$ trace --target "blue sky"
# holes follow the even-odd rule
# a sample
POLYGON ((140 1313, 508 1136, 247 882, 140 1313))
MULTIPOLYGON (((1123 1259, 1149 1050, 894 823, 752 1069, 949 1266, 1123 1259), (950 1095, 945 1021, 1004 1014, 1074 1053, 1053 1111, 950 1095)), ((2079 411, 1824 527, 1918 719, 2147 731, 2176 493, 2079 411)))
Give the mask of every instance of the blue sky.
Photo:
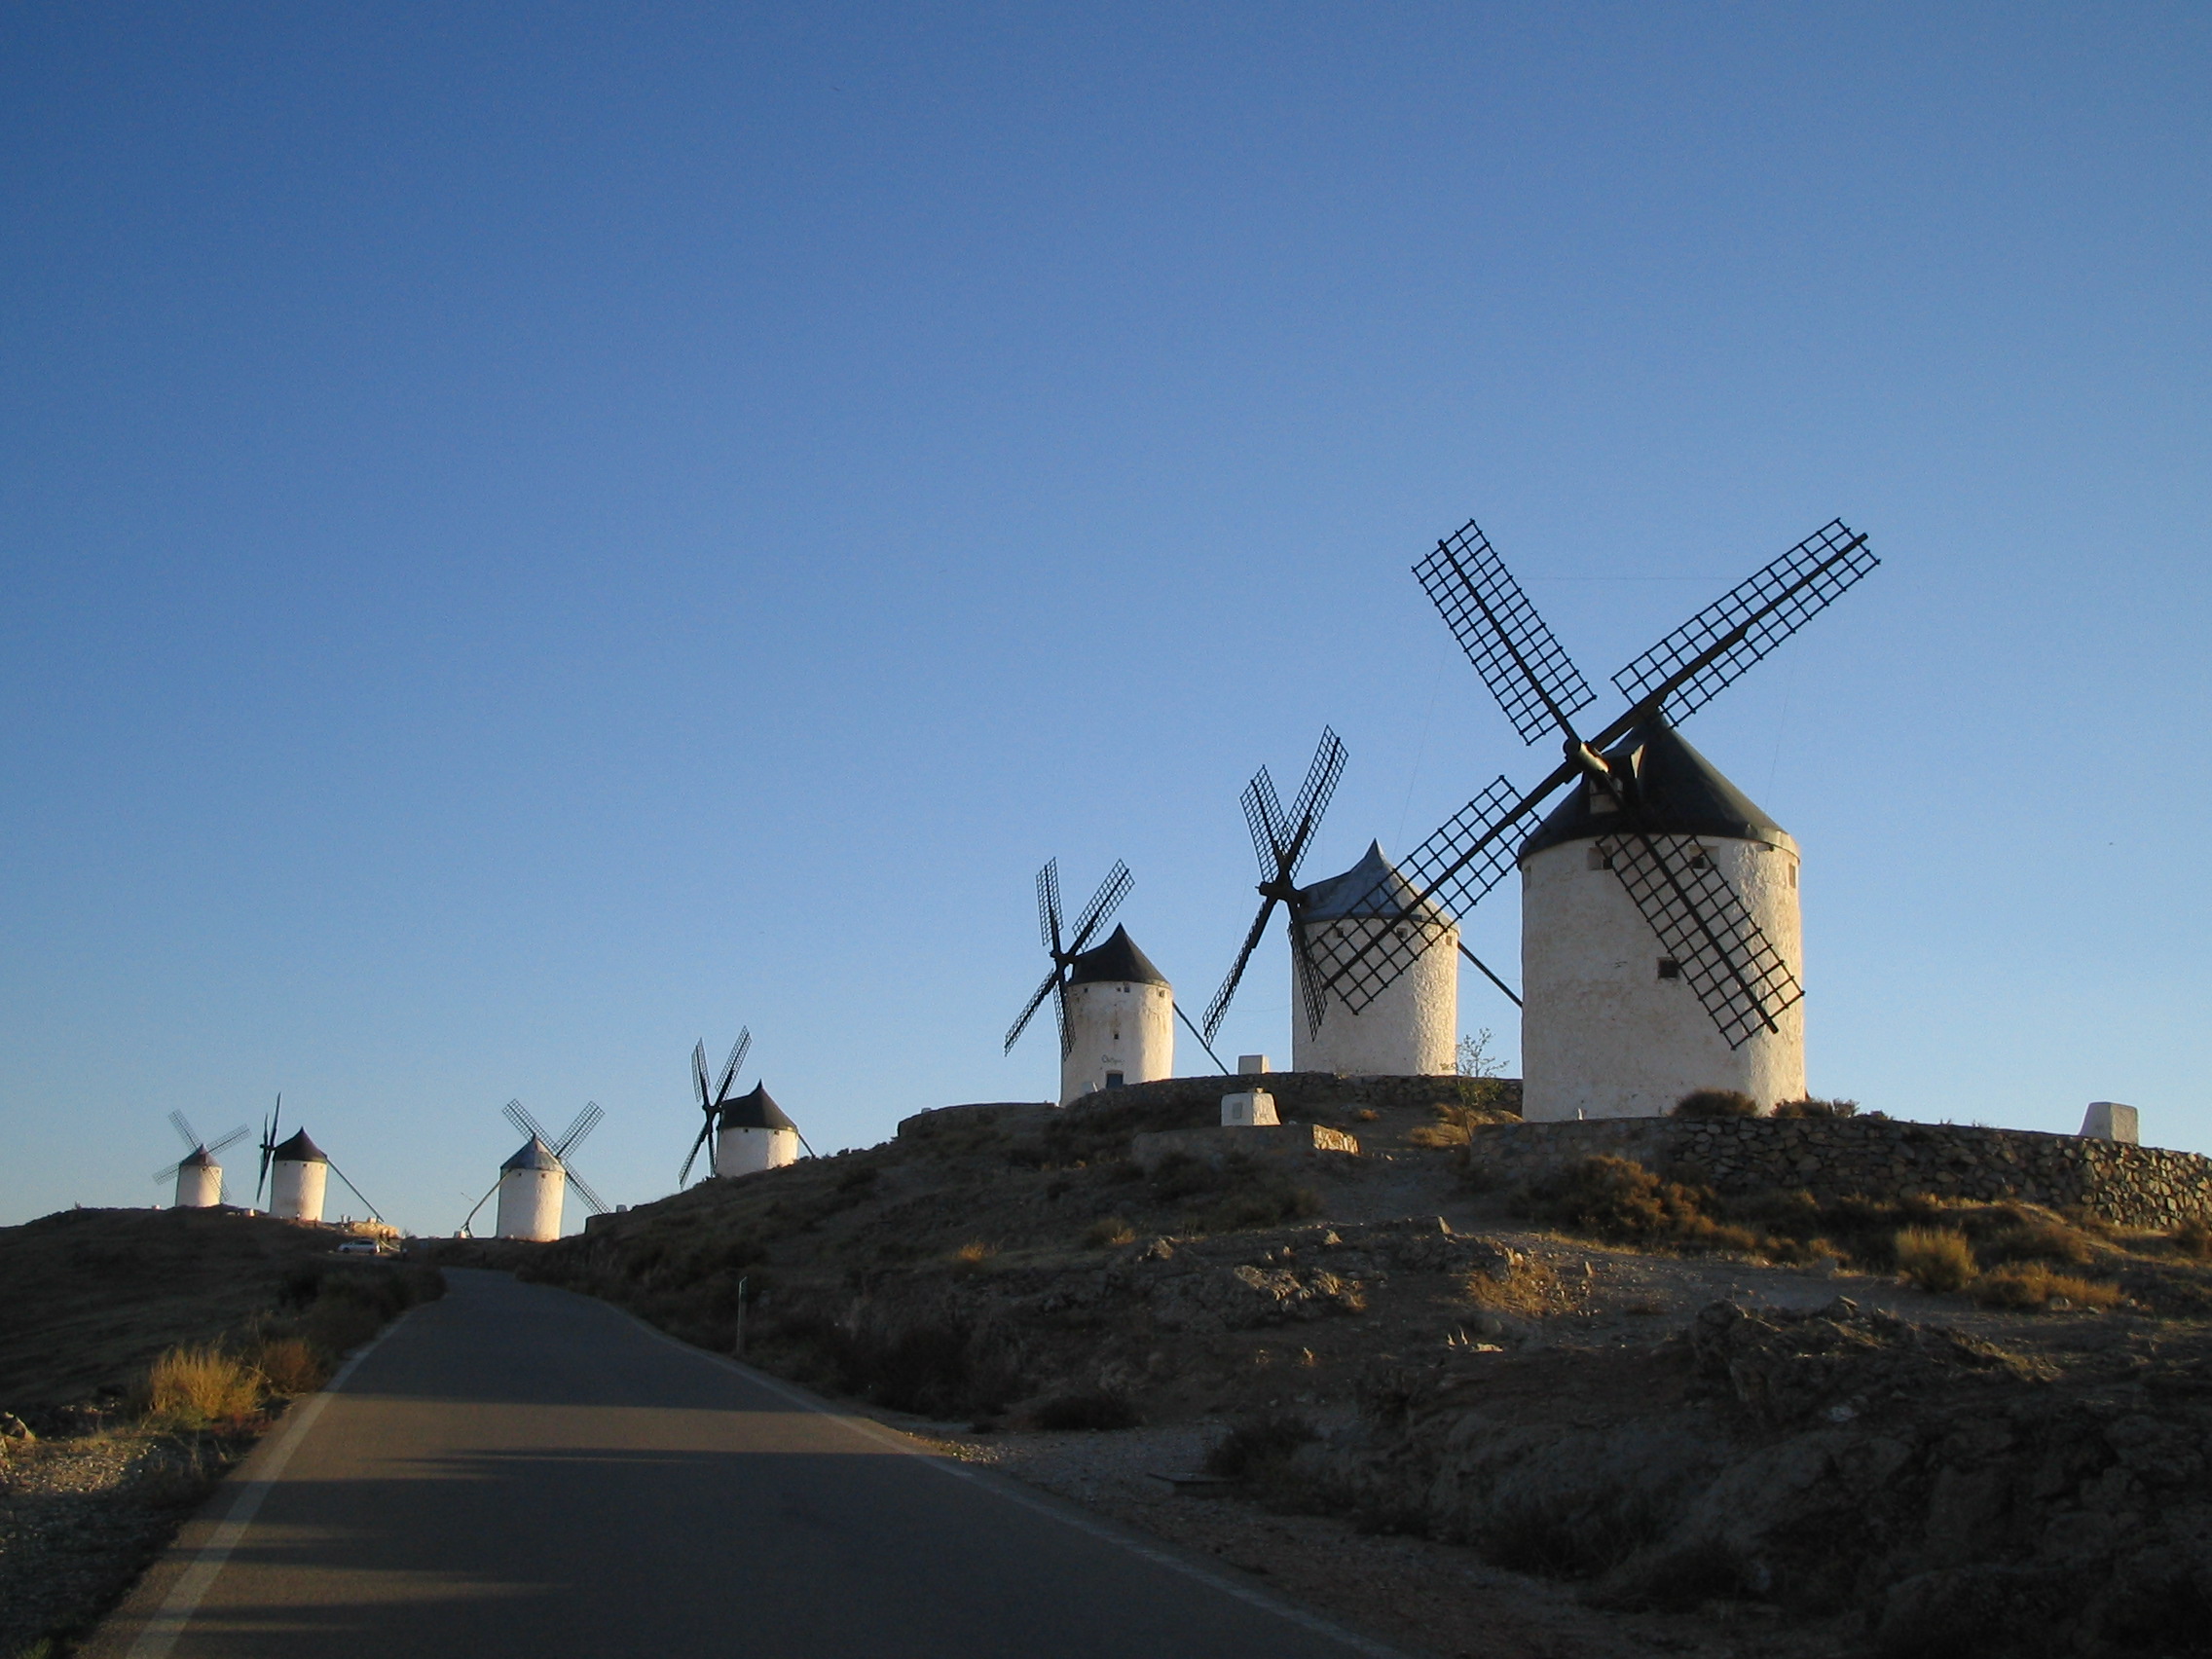
MULTIPOLYGON (((1055 1056, 1043 1028, 1004 1059, 1000 1036, 1040 974, 1029 883, 1048 855, 1085 894, 1118 856, 1137 876, 1124 918, 1195 1012, 1224 973, 1255 901, 1236 792, 1263 761, 1292 788, 1325 721, 1352 755, 1309 874, 1417 842, 1493 775, 1539 776, 1407 571, 1436 537, 1476 516, 1594 682, 1833 515, 1867 533, 1885 567, 1687 728, 1804 845, 1811 1082, 1902 1116, 2071 1130, 2092 1097, 2135 1102, 2157 1142, 2212 1152, 2207 878, 2176 830, 2205 817, 2208 178, 2212 17, 2188 7, 134 7, 41 5, 0 17, 0 1223, 72 1203, 148 1203, 175 1106, 212 1134, 285 1103, 392 1219, 449 1231, 512 1147, 505 1099, 565 1123, 588 1096, 609 1113, 578 1165, 615 1202, 665 1193, 694 1126, 685 1058, 752 1025, 756 1070, 822 1150, 872 1142, 926 1106, 1051 1093, 1055 1056)), ((1288 973, 1278 935, 1244 986, 1220 1048, 1288 1051, 1288 973)), ((1512 964, 1519 919, 1508 888, 1469 920, 1476 948, 1512 964)), ((1515 1057, 1513 1010, 1469 975, 1461 1018, 1515 1057)))

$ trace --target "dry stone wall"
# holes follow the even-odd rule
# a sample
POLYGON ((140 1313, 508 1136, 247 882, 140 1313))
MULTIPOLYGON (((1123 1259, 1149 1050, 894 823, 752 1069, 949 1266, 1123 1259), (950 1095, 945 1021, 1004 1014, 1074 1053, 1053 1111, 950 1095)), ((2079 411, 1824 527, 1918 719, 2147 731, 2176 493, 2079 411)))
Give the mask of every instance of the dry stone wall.
POLYGON ((1497 1181, 1516 1183, 1555 1173, 1584 1158, 1605 1154, 1634 1160, 1654 1170, 1729 1192, 1803 1187, 1825 1198, 1920 1193, 1983 1201, 2017 1198, 2056 1208, 2080 1208, 2114 1224, 2162 1229, 2192 1218, 2212 1221, 2212 1158, 2190 1153, 2038 1132, 1862 1118, 1840 1120, 1619 1120, 1477 1126, 1471 1133, 1472 1165, 1497 1181))

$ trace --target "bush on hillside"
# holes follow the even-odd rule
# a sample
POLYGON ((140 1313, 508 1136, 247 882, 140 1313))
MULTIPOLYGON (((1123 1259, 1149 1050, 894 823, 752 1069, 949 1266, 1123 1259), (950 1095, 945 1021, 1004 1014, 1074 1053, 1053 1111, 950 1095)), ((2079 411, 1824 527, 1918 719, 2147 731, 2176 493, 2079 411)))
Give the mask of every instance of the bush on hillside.
POLYGON ((1683 1095, 1672 1109, 1671 1116, 1683 1119, 1718 1120, 1754 1118, 1760 1115, 1758 1103, 1749 1094, 1734 1089, 1698 1089, 1683 1095))

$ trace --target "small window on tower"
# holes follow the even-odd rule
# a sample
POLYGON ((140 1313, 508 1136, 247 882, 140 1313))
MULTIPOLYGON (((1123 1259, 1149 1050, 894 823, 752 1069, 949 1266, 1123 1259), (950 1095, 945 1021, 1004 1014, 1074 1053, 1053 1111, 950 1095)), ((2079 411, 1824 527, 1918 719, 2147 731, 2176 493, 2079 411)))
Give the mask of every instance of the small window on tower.
POLYGON ((1589 786, 1589 808, 1593 814, 1610 814, 1618 811, 1618 802, 1603 785, 1593 780, 1589 786))
POLYGON ((1692 867, 1708 867, 1711 862, 1709 850, 1702 846, 1694 846, 1688 852, 1687 863, 1692 867))
POLYGON ((1798 872, 1796 865, 1793 861, 1788 866, 1788 885, 1793 890, 1797 888, 1798 882, 1798 872))
POLYGON ((1124 1074, 1120 1071, 1108 1071, 1105 1075, 1105 1088, 1110 1089, 1124 1088, 1124 1074))
POLYGON ((1612 854, 1602 844, 1594 843, 1587 849, 1586 860, 1587 867, 1592 870, 1609 869, 1613 867, 1612 854))
POLYGON ((1681 977, 1680 962, 1677 958, 1667 957, 1657 959, 1657 978, 1664 980, 1676 980, 1681 977))

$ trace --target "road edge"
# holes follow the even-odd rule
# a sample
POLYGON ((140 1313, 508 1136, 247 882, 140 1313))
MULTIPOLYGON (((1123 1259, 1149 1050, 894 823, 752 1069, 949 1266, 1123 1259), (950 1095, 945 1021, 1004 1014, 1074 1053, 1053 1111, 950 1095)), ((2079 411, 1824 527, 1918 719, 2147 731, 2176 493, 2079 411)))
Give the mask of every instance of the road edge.
POLYGON ((921 1461, 943 1476, 975 1484, 1013 1503, 1106 1542, 1373 1659, 1420 1659, 1415 1653, 1382 1641, 1258 1587, 1239 1582, 1169 1542, 989 1468, 965 1463, 894 1427, 825 1399, 793 1383, 723 1354, 683 1342, 616 1304, 587 1296, 664 1345, 721 1368, 805 1411, 829 1419, 862 1438, 921 1461))
POLYGON ((123 1598, 75 1651, 80 1659, 166 1659, 290 1459, 327 1405, 362 1362, 413 1314, 410 1307, 349 1356, 320 1390, 293 1404, 275 1432, 267 1436, 223 1480, 123 1598))

